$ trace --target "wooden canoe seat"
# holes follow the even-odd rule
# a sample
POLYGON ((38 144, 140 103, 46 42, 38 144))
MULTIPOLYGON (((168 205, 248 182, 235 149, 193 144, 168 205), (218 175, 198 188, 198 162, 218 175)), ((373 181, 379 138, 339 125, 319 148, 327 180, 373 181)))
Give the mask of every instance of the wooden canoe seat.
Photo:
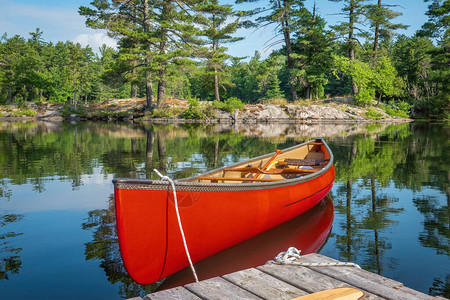
POLYGON ((249 173, 266 174, 273 174, 271 175, 280 174, 278 175, 287 174, 304 174, 313 173, 317 171, 319 169, 309 169, 285 168, 279 169, 263 170, 257 167, 256 167, 246 166, 248 167, 234 168, 225 168, 224 171, 226 172, 230 171, 237 172, 249 173))
POLYGON ((227 177, 220 177, 206 176, 205 176, 198 177, 198 180, 210 180, 211 182, 226 181, 239 181, 244 182, 242 181, 249 182, 255 181, 262 182, 267 182, 285 180, 283 179, 261 178, 247 178, 227 177))
POLYGON ((282 161, 278 161, 278 164, 288 165, 299 166, 321 166, 326 165, 329 161, 329 159, 294 159, 286 158, 286 159, 282 161))

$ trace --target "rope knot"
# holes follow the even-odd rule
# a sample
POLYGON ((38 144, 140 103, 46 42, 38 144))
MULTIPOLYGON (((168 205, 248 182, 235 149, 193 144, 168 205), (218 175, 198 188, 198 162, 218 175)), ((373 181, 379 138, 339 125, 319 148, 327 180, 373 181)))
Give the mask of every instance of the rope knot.
POLYGON ((332 267, 339 266, 346 267, 344 266, 351 267, 355 267, 360 269, 360 266, 354 263, 348 262, 330 262, 312 263, 300 262, 301 255, 299 254, 302 252, 294 247, 290 247, 286 252, 280 252, 274 259, 267 262, 266 264, 290 265, 297 265, 309 267, 332 267))

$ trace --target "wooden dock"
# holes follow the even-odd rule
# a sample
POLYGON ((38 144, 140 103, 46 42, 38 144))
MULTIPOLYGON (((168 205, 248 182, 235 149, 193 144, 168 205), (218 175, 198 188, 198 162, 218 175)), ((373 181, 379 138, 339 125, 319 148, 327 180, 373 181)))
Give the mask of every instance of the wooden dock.
MULTIPOLYGON (((407 287, 397 281, 354 267, 331 266, 327 267, 309 267, 294 265, 283 265, 267 264, 256 268, 252 268, 194 283, 183 286, 148 294, 144 298, 138 297, 129 300, 186 299, 192 300, 207 299, 290 299, 328 289, 343 287, 353 287, 364 291, 367 299, 393 299, 397 300, 426 299, 443 299, 443 298, 430 296, 407 287)), ((332 263, 338 261, 319 254, 302 255, 302 262, 311 263, 332 263)))

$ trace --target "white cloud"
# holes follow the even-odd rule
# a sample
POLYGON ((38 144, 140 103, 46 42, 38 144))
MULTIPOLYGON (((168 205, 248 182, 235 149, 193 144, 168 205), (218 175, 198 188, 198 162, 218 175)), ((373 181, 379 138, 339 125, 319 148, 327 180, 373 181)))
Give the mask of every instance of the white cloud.
POLYGON ((115 40, 109 37, 103 32, 96 32, 94 33, 86 33, 80 34, 75 37, 73 41, 76 43, 80 43, 84 47, 88 45, 95 51, 104 44, 111 47, 116 48, 117 44, 115 40))
POLYGON ((90 45, 93 50, 97 52, 99 47, 103 44, 116 48, 116 42, 107 36, 105 31, 91 29, 86 27, 84 17, 78 14, 78 7, 81 5, 87 5, 86 1, 77 1, 65 3, 59 3, 63 6, 54 6, 37 1, 36 4, 24 4, 9 0, 1 0, 2 3, 0 11, 0 35, 6 32, 9 37, 16 35, 20 35, 26 38, 29 38, 29 32, 34 32, 37 27, 43 32, 43 39, 55 43, 59 41, 63 42, 68 41, 78 42, 83 46, 90 45))

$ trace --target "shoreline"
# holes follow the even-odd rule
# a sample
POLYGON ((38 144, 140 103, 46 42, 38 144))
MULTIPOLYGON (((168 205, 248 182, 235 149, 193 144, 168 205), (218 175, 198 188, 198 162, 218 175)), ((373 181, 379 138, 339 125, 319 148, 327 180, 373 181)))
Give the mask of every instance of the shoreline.
MULTIPOLYGON (((187 119, 180 117, 180 114, 168 117, 154 117, 145 112, 145 99, 114 99, 87 105, 80 104, 78 111, 68 111, 64 104, 46 103, 39 104, 33 103, 25 103, 20 106, 16 105, 6 105, 0 106, 0 121, 30 121, 34 120, 55 122, 64 121, 102 121, 115 122, 120 121, 136 123, 167 124, 187 124, 191 123, 212 124, 312 124, 321 123, 325 124, 348 123, 401 123, 414 121, 414 119, 388 116, 381 108, 375 107, 362 108, 352 104, 351 97, 339 97, 303 105, 289 104, 285 105, 275 104, 246 104, 243 109, 232 112, 216 109, 213 112, 214 117, 195 119, 187 119), (375 114, 376 118, 370 117, 369 113, 375 114)), ((168 98, 161 107, 169 112, 179 112, 187 109, 188 103, 185 99, 168 98)), ((201 102, 201 106, 206 106, 209 102, 201 102)))

